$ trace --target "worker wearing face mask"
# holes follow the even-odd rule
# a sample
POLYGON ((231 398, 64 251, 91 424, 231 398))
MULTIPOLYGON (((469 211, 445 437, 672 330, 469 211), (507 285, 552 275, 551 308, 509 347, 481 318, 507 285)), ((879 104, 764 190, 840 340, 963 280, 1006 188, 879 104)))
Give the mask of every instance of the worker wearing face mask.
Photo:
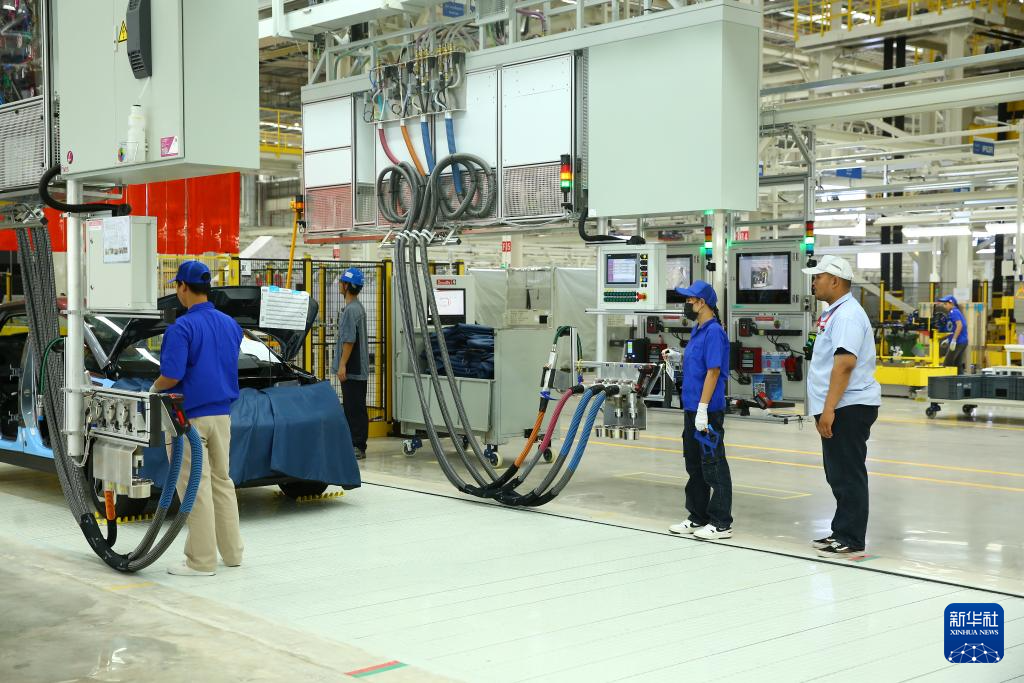
POLYGON ((676 288, 677 292, 686 298, 684 315, 696 324, 684 353, 681 398, 684 414, 683 442, 685 466, 689 478, 685 488, 685 506, 689 515, 687 519, 669 527, 670 533, 691 535, 704 540, 726 539, 732 537, 732 482, 724 446, 725 386, 729 371, 729 341, 720 321, 717 307, 717 294, 708 282, 697 280, 688 288, 676 288))

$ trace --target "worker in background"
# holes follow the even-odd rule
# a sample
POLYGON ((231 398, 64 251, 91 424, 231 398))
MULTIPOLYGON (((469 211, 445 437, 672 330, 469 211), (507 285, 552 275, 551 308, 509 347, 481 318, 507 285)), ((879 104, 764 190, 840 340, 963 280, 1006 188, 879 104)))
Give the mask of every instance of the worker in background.
MULTIPOLYGON (((719 318, 716 293, 710 284, 699 279, 688 288, 676 288, 677 292, 686 298, 684 316, 696 324, 682 359, 683 366, 681 396, 684 418, 683 442, 685 466, 688 476, 685 488, 685 507, 689 514, 688 519, 669 527, 670 533, 691 535, 704 540, 726 539, 732 537, 732 482, 724 446, 725 386, 729 371, 730 344, 719 318), (713 449, 697 440, 697 432, 717 442, 713 449)), ((671 352, 666 349, 662 354, 667 360, 671 352)))
POLYGON ((867 442, 881 402, 881 389, 874 377, 876 362, 873 331, 867 315, 850 292, 854 274, 851 265, 839 256, 827 255, 815 267, 802 269, 804 273, 812 276, 812 292, 816 299, 828 305, 816 324, 807 383, 808 409, 815 418, 822 445, 824 471, 837 503, 829 535, 811 542, 822 557, 848 557, 864 552, 869 510, 868 476, 866 469, 867 442))
POLYGON ((368 417, 366 403, 369 363, 367 331, 365 310, 358 298, 364 284, 364 275, 360 269, 351 266, 339 278, 340 290, 346 302, 339 316, 337 346, 332 369, 341 384, 344 412, 348 422, 357 459, 365 459, 368 434, 368 417))
POLYGON ((938 300, 943 304, 948 316, 950 334, 948 338, 948 347, 943 366, 948 367, 956 367, 959 375, 963 370, 963 360, 968 343, 968 337, 966 319, 958 304, 957 299, 950 294, 938 300))
MULTIPOLYGON (((163 335, 160 354, 161 374, 149 390, 160 393, 171 389, 183 395, 183 412, 201 436, 204 459, 199 490, 187 522, 188 528, 184 564, 168 568, 169 573, 182 576, 214 576, 218 550, 225 565, 235 568, 241 564, 243 551, 234 481, 229 476, 231 405, 239 396, 238 361, 242 330, 235 320, 217 310, 208 300, 212 276, 206 265, 197 261, 186 261, 180 265, 175 280, 178 301, 188 310, 163 335)), ((191 447, 187 441, 177 490, 179 497, 184 499, 191 458, 191 447)))

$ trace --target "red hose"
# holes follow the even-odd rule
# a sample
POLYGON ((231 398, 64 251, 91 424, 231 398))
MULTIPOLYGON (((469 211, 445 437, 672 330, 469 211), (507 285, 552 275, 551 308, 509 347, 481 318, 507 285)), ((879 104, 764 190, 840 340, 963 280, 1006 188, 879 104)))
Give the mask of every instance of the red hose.
POLYGON ((557 404, 550 420, 548 426, 544 439, 539 447, 539 451, 543 453, 549 448, 554 434, 554 430, 563 408, 569 398, 573 395, 573 391, 569 389, 562 395, 557 404))
POLYGON ((384 129, 382 124, 378 124, 378 136, 383 150, 385 154, 391 162, 392 164, 396 165, 400 164, 400 160, 393 153, 387 141, 384 129))

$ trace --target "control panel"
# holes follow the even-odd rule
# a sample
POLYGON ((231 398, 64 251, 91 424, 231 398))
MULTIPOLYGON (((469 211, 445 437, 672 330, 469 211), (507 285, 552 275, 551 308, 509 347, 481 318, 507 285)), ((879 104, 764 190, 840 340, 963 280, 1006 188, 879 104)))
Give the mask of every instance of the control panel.
POLYGON ((661 244, 629 245, 609 245, 599 247, 598 307, 607 310, 649 311, 665 309, 664 271, 666 256, 666 246, 661 244))

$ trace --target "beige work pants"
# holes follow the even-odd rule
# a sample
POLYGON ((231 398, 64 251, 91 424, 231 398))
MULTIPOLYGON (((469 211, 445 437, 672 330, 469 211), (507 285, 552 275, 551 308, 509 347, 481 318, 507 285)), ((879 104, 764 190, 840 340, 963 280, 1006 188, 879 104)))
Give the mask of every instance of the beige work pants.
MULTIPOLYGON (((243 544, 240 534, 238 509, 234 484, 229 474, 230 430, 231 421, 228 415, 193 418, 191 422, 199 433, 203 446, 203 466, 200 487, 193 507, 187 521, 188 535, 185 547, 186 564, 196 571, 216 571, 218 552, 226 565, 233 566, 242 564, 243 544)), ((191 447, 186 436, 183 462, 177 485, 178 497, 183 501, 191 467, 191 447)))

